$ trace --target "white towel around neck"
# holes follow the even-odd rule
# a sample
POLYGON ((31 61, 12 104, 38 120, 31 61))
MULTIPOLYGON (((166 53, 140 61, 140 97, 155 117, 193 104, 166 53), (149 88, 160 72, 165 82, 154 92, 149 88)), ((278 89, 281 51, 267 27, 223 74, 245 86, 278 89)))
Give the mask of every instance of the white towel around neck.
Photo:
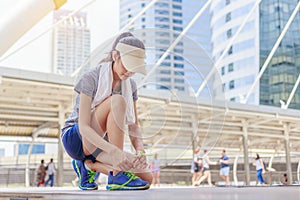
MULTIPOLYGON (((94 110, 96 106, 100 104, 108 97, 112 95, 112 87, 113 77, 112 66, 112 62, 104 62, 106 63, 102 63, 99 72, 98 88, 97 89, 96 94, 92 103, 92 110, 94 110)), ((132 90, 130 79, 126 79, 121 81, 121 91, 126 103, 126 113, 125 117, 126 119, 125 123, 129 125, 135 123, 135 117, 133 101, 132 90)))

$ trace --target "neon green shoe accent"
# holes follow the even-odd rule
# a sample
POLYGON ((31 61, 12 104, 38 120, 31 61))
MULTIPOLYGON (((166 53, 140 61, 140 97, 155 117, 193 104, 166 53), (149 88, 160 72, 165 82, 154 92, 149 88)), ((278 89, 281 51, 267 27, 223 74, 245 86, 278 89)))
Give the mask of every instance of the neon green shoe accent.
POLYGON ((129 176, 129 180, 122 184, 123 185, 113 184, 108 184, 107 190, 123 190, 121 189, 126 190, 140 190, 147 189, 151 186, 148 184, 146 186, 134 187, 127 187, 127 184, 131 182, 133 180, 139 179, 139 177, 132 173, 128 171, 124 172, 123 172, 128 178, 129 176))
POLYGON ((94 182, 94 178, 96 174, 96 172, 94 171, 89 170, 88 173, 89 177, 89 181, 88 179, 89 183, 93 183, 94 182))

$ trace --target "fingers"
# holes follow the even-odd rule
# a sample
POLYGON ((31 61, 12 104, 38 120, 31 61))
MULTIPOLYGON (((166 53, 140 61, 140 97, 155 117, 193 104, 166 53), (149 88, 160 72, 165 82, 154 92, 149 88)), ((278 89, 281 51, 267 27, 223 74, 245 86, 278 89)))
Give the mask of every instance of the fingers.
POLYGON ((127 171, 133 168, 134 166, 132 159, 133 160, 131 157, 132 157, 129 153, 123 152, 123 153, 122 157, 121 157, 119 162, 117 166, 121 169, 119 170, 126 171, 127 171))
POLYGON ((127 171, 133 168, 133 163, 132 163, 126 159, 122 161, 121 161, 118 166, 119 167, 121 171, 127 171))
POLYGON ((145 155, 134 155, 130 153, 126 152, 121 152, 119 151, 117 155, 113 155, 113 168, 117 170, 124 171, 129 171, 133 169, 140 171, 146 171, 149 167, 147 163, 147 159, 145 155))
POLYGON ((136 156, 133 162, 133 167, 136 169, 146 169, 148 166, 146 156, 142 155, 138 156, 136 156))

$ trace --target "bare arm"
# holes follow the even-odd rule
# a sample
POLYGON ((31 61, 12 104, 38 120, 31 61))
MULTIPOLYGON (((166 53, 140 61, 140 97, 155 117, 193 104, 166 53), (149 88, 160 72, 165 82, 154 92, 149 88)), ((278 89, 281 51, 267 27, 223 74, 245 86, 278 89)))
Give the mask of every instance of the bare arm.
POLYGON ((134 101, 134 106, 135 120, 136 118, 135 123, 128 126, 129 132, 129 136, 132 144, 137 153, 142 152, 144 152, 143 142, 142 138, 142 134, 138 123, 138 118, 136 108, 136 101, 134 101))
POLYGON ((220 162, 221 163, 223 163, 227 165, 229 164, 229 160, 225 160, 221 159, 220 162))
POLYGON ((91 108, 92 98, 82 93, 80 95, 79 120, 78 118, 79 130, 82 137, 86 139, 86 140, 83 140, 83 146, 86 146, 85 142, 87 139, 87 141, 91 143, 95 146, 102 149, 103 150, 110 154, 115 151, 116 147, 115 147, 111 144, 105 141, 102 137, 97 134, 95 130, 91 127, 91 115, 92 117, 91 108))
POLYGON ((136 101, 134 101, 134 106, 135 120, 136 118, 135 123, 128 126, 129 132, 129 136, 132 144, 136 152, 137 157, 136 158, 133 162, 134 164, 134 168, 141 169, 146 169, 148 165, 147 162, 146 156, 145 156, 141 154, 145 152, 144 150, 142 137, 142 133, 139 126, 138 121, 138 119, 136 107, 136 101))
POLYGON ((205 157, 207 158, 205 158, 207 162, 209 165, 214 165, 218 163, 216 162, 214 162, 210 160, 208 156, 205 157))
MULTIPOLYGON (((133 166, 133 156, 130 155, 123 152, 122 150, 110 143, 105 140, 99 135, 97 133, 91 126, 91 120, 92 116, 91 109, 92 98, 82 93, 80 95, 79 119, 79 127, 80 133, 83 139, 83 147, 84 149, 88 147, 88 142, 108 153, 109 157, 110 160, 103 161, 99 161, 106 163, 106 162, 111 163, 114 169, 119 169, 123 171, 130 170, 133 166)), ((93 152, 88 152, 91 153, 93 152)))
POLYGON ((262 165, 262 170, 265 171, 264 163, 263 163, 262 159, 260 159, 261 167, 262 165))

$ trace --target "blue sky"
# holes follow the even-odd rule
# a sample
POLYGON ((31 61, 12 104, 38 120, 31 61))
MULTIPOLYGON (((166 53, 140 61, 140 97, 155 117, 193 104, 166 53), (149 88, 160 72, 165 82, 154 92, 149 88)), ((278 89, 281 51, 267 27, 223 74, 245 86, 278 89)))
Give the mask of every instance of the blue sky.
MULTIPOLYGON (((107 1, 99 0, 67 0, 67 3, 60 8, 63 9, 76 10, 89 2, 93 2, 82 11, 87 12, 88 27, 91 29, 91 46, 92 50, 108 39, 117 34, 119 26, 119 0, 111 0, 107 1)), ((0 66, 10 67, 43 72, 50 72, 51 66, 51 30, 41 37, 20 50, 9 58, 0 62, 0 66)), ((1 58, 2 59, 17 49, 24 44, 33 39, 51 27, 52 21, 52 11, 48 15, 43 18, 14 44, 1 58)), ((16 5, 26 2, 23 0, 0 0, 0 19, 4 18, 9 13, 13 13, 13 15, 18 15, 16 5)), ((5 27, 1 26, 3 24, 0 20, 0 29, 5 30, 5 27)), ((28 1, 35 1, 33 0, 25 0, 28 1)))

